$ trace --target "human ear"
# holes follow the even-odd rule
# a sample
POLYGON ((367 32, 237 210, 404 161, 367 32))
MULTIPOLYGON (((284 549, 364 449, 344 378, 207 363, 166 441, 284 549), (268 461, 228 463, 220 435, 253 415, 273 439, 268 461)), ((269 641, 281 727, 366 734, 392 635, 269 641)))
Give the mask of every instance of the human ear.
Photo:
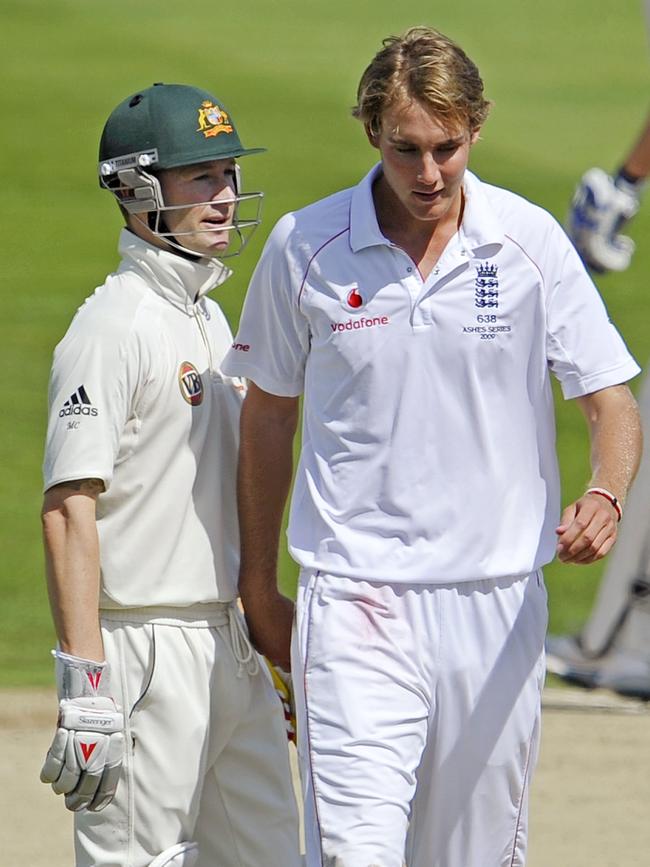
POLYGON ((368 122, 364 124, 364 128, 369 142, 371 146, 378 149, 379 147, 379 133, 375 130, 373 130, 372 122, 368 122))

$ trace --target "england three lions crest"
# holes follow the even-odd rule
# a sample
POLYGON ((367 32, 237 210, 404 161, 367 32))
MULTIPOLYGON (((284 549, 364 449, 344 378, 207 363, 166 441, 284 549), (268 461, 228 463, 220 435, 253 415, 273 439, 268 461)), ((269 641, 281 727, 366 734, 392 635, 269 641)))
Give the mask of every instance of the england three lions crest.
POLYGON ((475 306, 480 308, 491 307, 498 307, 498 291, 499 287, 498 276, 498 269, 497 265, 481 264, 477 266, 477 275, 475 281, 475 306))

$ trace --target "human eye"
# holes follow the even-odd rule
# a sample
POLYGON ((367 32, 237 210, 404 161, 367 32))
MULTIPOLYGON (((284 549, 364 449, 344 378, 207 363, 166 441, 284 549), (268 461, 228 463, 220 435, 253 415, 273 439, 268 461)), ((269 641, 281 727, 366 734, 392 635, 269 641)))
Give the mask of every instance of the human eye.
POLYGON ((450 141, 442 143, 437 149, 439 153, 446 154, 451 154, 455 152, 460 147, 461 143, 457 141, 450 141))
POLYGON ((197 169, 192 172, 187 174, 185 180, 189 183, 200 183, 208 180, 210 176, 206 169, 197 169))
POLYGON ((407 143, 394 143, 394 149, 399 153, 412 153, 416 150, 414 146, 407 143))

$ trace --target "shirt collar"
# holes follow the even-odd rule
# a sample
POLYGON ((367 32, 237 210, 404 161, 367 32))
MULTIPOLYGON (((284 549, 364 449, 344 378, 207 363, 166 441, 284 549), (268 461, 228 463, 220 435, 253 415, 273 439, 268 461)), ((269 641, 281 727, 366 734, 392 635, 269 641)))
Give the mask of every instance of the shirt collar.
POLYGON ((379 228, 373 199, 372 190, 374 182, 381 172, 381 162, 372 168, 357 186, 353 188, 350 206, 350 245, 353 252, 372 246, 390 244, 379 228))
MULTIPOLYGON (((461 233, 464 243, 474 256, 483 257, 494 255, 503 244, 504 231, 499 219, 491 206, 480 181, 472 172, 466 170, 463 182, 463 188, 465 196, 465 206, 461 228, 461 233)), ((368 173, 357 186, 353 188, 350 209, 350 246, 354 252, 376 245, 390 245, 390 241, 383 235, 378 224, 372 192, 373 185, 381 171, 381 163, 377 163, 368 173)))
POLYGON ((465 197, 465 206, 460 231, 464 245, 467 249, 471 250, 474 256, 482 258, 487 258, 497 253, 504 243, 504 228, 498 216, 491 205, 482 183, 479 178, 470 171, 466 171, 463 181, 463 189, 465 197))
POLYGON ((190 313, 195 305, 205 294, 223 283, 233 272, 217 259, 204 259, 193 261, 171 252, 155 247, 127 229, 122 229, 119 241, 119 251, 123 259, 118 272, 132 270, 144 278, 152 290, 180 309, 190 313))

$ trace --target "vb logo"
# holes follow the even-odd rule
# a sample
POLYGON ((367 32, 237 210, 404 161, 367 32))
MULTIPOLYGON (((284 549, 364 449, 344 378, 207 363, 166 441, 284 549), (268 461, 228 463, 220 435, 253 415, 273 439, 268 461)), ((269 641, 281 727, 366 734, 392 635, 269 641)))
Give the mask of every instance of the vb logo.
POLYGON ((180 390, 183 397, 186 402, 193 406, 197 406, 201 404, 203 399, 203 390, 202 381, 200 375, 194 366, 189 362, 185 361, 180 365, 178 377, 180 390))

